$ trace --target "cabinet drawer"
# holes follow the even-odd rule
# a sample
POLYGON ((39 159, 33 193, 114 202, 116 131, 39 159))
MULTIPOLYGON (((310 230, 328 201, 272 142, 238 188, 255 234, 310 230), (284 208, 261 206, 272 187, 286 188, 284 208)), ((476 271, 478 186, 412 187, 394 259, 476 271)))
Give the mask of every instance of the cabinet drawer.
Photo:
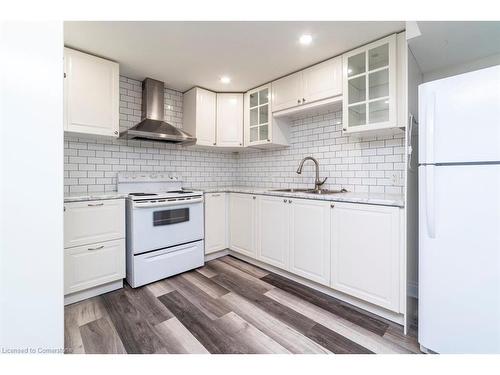
POLYGON ((125 239, 111 241, 76 247, 64 250, 64 270, 65 274, 64 287, 64 291, 65 295, 121 279, 125 277, 125 239))
POLYGON ((125 222, 124 199, 114 199, 112 200, 103 200, 66 203, 64 215, 64 247, 66 248, 123 238, 125 237, 125 222))

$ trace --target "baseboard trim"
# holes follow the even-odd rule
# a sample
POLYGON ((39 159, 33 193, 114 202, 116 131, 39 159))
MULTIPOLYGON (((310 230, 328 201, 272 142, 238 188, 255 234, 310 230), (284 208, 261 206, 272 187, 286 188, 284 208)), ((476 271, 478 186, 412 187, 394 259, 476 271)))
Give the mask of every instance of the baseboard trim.
POLYGON ((405 318, 404 314, 394 312, 358 299, 314 282, 293 274, 289 272, 263 262, 259 261, 236 252, 229 249, 228 253, 232 256, 282 276, 319 291, 333 297, 348 303, 356 307, 396 323, 404 326, 405 322, 405 318))
POLYGON ((77 292, 64 296, 64 306, 71 304, 102 294, 110 292, 119 289, 123 288, 123 279, 121 279, 116 281, 77 292))
POLYGON ((229 249, 224 249, 222 250, 208 254, 205 255, 205 262, 207 262, 221 257, 225 256, 229 254, 229 249))

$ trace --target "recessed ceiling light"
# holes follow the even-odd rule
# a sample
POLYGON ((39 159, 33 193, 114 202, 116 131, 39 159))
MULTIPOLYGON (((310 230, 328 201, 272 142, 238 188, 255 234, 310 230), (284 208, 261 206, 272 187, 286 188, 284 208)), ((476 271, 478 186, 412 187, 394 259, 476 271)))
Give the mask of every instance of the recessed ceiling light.
POLYGON ((304 45, 308 45, 311 44, 312 40, 312 36, 309 34, 303 34, 299 39, 300 44, 304 45))
POLYGON ((220 82, 224 84, 229 84, 231 81, 230 77, 226 76, 222 76, 220 79, 220 82))

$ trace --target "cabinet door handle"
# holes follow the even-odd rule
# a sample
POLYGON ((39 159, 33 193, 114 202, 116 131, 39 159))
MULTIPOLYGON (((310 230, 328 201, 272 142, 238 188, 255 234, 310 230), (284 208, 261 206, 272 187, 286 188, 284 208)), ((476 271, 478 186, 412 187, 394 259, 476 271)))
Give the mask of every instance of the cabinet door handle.
POLYGON ((118 135, 118 131, 114 131, 114 134, 117 135, 118 135))
POLYGON ((305 103, 306 99, 304 97, 302 100, 302 103, 305 103))
POLYGON ((254 195, 253 197, 254 201, 256 198, 254 195))
POLYGON ((287 201, 287 199, 286 199, 283 200, 285 204, 287 201))
POLYGON ((332 202, 330 205, 331 208, 334 208, 334 204, 332 202))
POLYGON ((95 250, 98 250, 104 248, 104 245, 99 246, 94 248, 89 248, 87 249, 91 251, 95 250))
POLYGON ((213 144, 215 147, 216 143, 216 142, 214 142, 213 144))
POLYGON ((93 204, 89 203, 88 206, 91 207, 103 206, 105 204, 103 203, 97 203, 93 204))
POLYGON ((299 100, 298 98, 297 103, 300 104, 301 102, 300 98, 299 100))
POLYGON ((289 205, 291 202, 292 204, 292 200, 288 200, 289 205))

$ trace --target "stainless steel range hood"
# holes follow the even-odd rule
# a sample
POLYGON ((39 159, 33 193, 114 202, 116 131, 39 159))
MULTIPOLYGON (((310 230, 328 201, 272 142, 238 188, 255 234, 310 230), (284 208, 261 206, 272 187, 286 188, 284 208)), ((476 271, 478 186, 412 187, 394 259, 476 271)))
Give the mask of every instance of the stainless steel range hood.
POLYGON ((120 138, 131 139, 145 139, 187 145, 196 143, 196 138, 187 133, 164 121, 164 83, 147 77, 142 83, 142 121, 129 129, 120 133, 120 138))

